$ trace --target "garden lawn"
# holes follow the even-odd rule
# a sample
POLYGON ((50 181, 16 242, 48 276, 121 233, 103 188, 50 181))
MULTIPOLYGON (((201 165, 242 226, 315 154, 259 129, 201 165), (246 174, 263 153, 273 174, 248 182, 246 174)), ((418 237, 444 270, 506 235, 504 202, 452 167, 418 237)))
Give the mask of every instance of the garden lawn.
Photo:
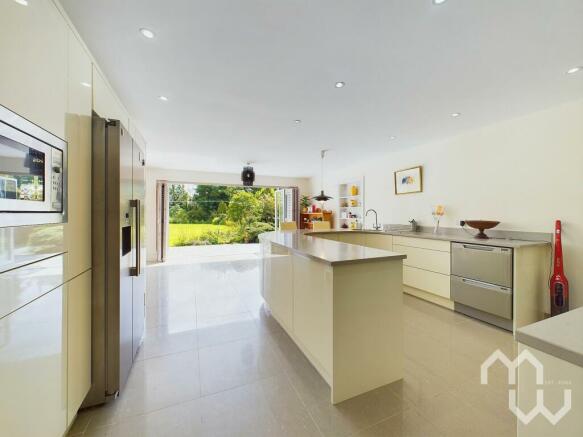
POLYGON ((169 224, 169 246, 171 247, 191 245, 200 240, 200 236, 210 231, 228 231, 234 229, 230 226, 225 225, 203 224, 169 224))

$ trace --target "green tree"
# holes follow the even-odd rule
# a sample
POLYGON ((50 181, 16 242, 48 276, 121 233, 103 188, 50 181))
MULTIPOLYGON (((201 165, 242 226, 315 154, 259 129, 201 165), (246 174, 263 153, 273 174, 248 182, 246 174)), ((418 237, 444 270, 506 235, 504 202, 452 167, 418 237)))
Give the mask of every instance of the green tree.
POLYGON ((228 203, 237 188, 233 187, 213 185, 198 185, 192 199, 199 210, 197 217, 206 223, 210 223, 217 213, 217 211, 221 202, 228 203))
POLYGON ((236 225, 240 234, 245 242, 249 242, 250 238, 248 232, 248 228, 251 224, 259 221, 262 213, 262 205, 261 201, 257 199, 255 195, 247 191, 238 191, 232 196, 227 209, 227 218, 236 225))
POLYGON ((212 223, 217 225, 226 224, 226 223, 228 219, 228 204, 224 202, 220 202, 214 217, 212 220, 212 223))
POLYGON ((169 187, 169 213, 170 223, 188 223, 189 221, 188 213, 190 196, 182 184, 171 184, 169 187))
POLYGON ((259 221, 265 223, 275 223, 275 190, 272 188, 260 188, 255 191, 255 195, 257 199, 261 202, 262 207, 261 216, 259 221))

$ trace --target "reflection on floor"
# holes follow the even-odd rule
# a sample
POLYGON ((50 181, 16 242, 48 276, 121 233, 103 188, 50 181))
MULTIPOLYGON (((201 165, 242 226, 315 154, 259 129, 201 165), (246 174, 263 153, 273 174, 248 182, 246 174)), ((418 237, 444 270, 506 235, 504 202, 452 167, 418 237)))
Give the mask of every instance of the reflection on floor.
POLYGON ((165 265, 153 265, 148 268, 147 325, 144 343, 125 390, 116 402, 80 413, 69 435, 100 436, 329 436, 515 436, 516 422, 507 407, 506 371, 499 364, 491 369, 489 386, 480 385, 479 374, 481 362, 497 348, 514 357, 516 347, 510 334, 409 296, 405 296, 405 379, 335 406, 330 405, 329 388, 263 306, 258 284, 258 255, 248 246, 249 253, 219 254, 212 258, 178 259, 165 265))

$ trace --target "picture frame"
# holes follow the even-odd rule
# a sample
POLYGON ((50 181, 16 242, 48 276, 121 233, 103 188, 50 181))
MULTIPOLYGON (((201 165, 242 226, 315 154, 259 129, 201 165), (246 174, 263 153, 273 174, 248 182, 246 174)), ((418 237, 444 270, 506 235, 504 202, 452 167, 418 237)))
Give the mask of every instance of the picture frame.
POLYGON ((423 176, 422 165, 417 166, 395 171, 394 174, 394 185, 395 195, 419 193, 423 191, 423 176))

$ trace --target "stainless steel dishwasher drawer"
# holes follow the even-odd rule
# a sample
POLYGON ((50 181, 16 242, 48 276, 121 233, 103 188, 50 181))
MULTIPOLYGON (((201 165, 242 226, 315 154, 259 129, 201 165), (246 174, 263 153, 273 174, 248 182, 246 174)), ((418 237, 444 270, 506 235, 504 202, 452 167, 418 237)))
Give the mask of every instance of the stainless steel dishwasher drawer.
POLYGON ((513 268, 513 249, 507 248, 475 244, 461 243, 453 242, 451 248, 451 274, 484 282, 512 288, 513 268))
POLYGON ((507 319, 512 319, 512 290, 508 288, 456 276, 451 276, 451 292, 453 300, 458 303, 507 319))

